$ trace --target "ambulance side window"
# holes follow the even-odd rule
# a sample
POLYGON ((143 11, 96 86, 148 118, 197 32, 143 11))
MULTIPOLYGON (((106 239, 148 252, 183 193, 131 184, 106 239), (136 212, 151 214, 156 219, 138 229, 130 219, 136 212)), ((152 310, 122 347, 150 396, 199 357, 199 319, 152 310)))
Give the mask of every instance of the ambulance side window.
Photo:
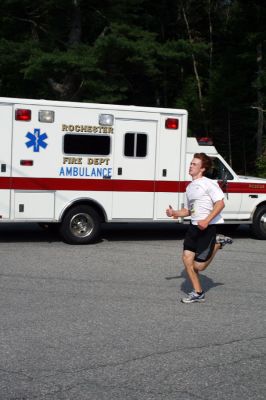
POLYGON ((221 160, 215 157, 212 158, 213 165, 212 169, 208 174, 211 179, 218 180, 232 180, 234 179, 232 175, 225 165, 223 164, 221 160))
POLYGON ((110 155, 111 140, 110 136, 100 135, 90 135, 82 134, 84 135, 74 134, 65 134, 63 140, 63 150, 65 154, 72 154, 95 155, 110 155))
POLYGON ((124 155, 127 157, 135 157, 133 158, 146 157, 147 155, 147 134, 143 133, 129 132, 125 134, 124 141, 124 155))

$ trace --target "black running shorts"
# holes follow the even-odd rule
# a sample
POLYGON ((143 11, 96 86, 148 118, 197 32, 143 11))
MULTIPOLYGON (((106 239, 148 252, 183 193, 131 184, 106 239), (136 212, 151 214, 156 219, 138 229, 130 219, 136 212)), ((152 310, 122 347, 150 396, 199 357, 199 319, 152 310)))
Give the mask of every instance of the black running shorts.
POLYGON ((195 261, 200 262, 204 262, 208 260, 212 255, 216 240, 216 225, 209 225, 205 230, 200 230, 197 225, 190 224, 184 240, 184 250, 188 250, 195 253, 195 261))

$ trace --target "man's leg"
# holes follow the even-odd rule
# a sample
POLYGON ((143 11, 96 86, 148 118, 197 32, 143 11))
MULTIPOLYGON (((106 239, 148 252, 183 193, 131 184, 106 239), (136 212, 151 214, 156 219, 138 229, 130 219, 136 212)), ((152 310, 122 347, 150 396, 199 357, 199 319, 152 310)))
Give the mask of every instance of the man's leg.
POLYGON ((184 250, 183 253, 183 261, 185 268, 194 290, 199 293, 202 292, 202 289, 198 275, 198 274, 194 267, 195 263, 194 259, 195 257, 195 253, 191 251, 187 250, 184 250))
POLYGON ((187 250, 184 250, 183 255, 183 260, 186 270, 187 273, 192 285, 194 290, 190 293, 189 293, 187 297, 182 298, 181 301, 183 303, 187 303, 204 302, 205 300, 205 294, 202 289, 199 278, 198 274, 199 273, 195 271, 194 266, 195 253, 191 251, 187 250))
POLYGON ((219 249, 221 249, 227 244, 231 244, 233 243, 233 239, 230 237, 219 234, 220 235, 216 235, 216 243, 214 247, 213 251, 210 258, 206 261, 204 262, 200 262, 194 261, 194 268, 195 272, 202 271, 206 269, 207 267, 211 262, 219 249))
POLYGON ((221 245, 218 243, 216 243, 214 247, 213 251, 210 258, 207 261, 203 262, 194 261, 194 269, 196 273, 200 271, 202 271, 206 269, 207 267, 211 262, 219 249, 221 249, 221 245))
POLYGON ((189 296, 180 300, 184 303, 188 303, 201 302, 205 301, 205 294, 202 289, 199 278, 198 273, 206 269, 213 259, 219 249, 221 249, 225 244, 234 242, 229 237, 219 238, 223 240, 215 241, 213 235, 217 233, 214 232, 210 232, 211 234, 206 243, 206 239, 203 239, 198 247, 197 258, 199 259, 203 258, 203 262, 195 260, 196 253, 192 251, 188 250, 183 250, 183 261, 189 278, 192 284, 194 291, 188 295, 189 296), (208 248, 210 245, 210 250, 206 256, 209 257, 205 262, 203 257, 202 257, 208 248))

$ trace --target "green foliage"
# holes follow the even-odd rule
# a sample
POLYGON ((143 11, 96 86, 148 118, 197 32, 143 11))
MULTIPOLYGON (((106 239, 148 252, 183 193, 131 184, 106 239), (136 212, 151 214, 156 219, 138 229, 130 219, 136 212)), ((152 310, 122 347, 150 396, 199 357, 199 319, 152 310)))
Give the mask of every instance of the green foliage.
POLYGON ((255 165, 256 167, 256 176, 263 178, 266 178, 266 137, 263 144, 263 151, 261 156, 257 158, 255 165))
POLYGON ((259 157, 256 163, 257 170, 257 174, 259 177, 266 178, 266 154, 263 154, 263 155, 259 157))
MULTIPOLYGON (((218 150, 229 157, 228 137, 231 142, 233 165, 236 170, 252 170, 255 166, 258 117, 257 109, 266 103, 265 31, 266 19, 266 7, 258 0, 239 1, 171 0, 167 1, 157 0, 101 0, 44 0, 40 3, 29 0, 1 0, 0 8, 0 96, 40 98, 184 108, 189 110, 189 134, 212 136, 218 150), (258 67, 258 49, 261 45, 262 59, 258 67)), ((258 160, 259 169, 263 160, 258 160)))

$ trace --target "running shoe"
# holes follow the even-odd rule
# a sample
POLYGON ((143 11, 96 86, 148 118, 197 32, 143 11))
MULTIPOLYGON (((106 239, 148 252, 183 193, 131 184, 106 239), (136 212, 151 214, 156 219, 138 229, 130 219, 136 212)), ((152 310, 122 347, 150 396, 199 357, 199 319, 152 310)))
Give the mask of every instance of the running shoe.
POLYGON ((181 299, 181 302, 189 304, 187 303, 204 302, 205 300, 205 293, 203 292, 200 294, 194 291, 192 291, 192 292, 188 294, 188 296, 181 299))
POLYGON ((216 234, 216 243, 220 244, 222 249, 226 244, 231 244, 233 243, 233 239, 230 237, 226 236, 222 234, 218 234, 217 236, 216 234))

